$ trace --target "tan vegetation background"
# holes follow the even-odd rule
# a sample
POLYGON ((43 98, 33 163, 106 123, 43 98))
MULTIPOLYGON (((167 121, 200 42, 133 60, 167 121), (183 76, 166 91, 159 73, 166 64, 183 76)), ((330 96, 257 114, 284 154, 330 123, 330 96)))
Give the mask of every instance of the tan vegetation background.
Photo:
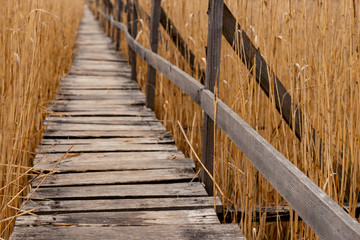
MULTIPOLYGON (((226 0, 226 4, 280 79, 305 115, 302 142, 298 140, 275 109, 274 101, 269 100, 262 91, 252 75, 244 65, 223 37, 219 90, 220 99, 226 103, 332 198, 342 206, 354 217, 356 206, 359 201, 360 181, 360 86, 360 12, 358 0, 335 1, 279 0, 270 1, 226 0), (312 140, 310 124, 316 129, 316 142, 312 140)), ((244 211, 244 215, 231 217, 240 219, 240 227, 248 239, 316 239, 317 237, 305 223, 291 209, 291 218, 289 222, 266 223, 266 215, 262 214, 259 222, 254 221, 256 206, 284 206, 288 205, 229 139, 218 129, 216 134, 215 177, 223 192, 222 201, 227 205, 244 211)), ((177 121, 180 121, 198 155, 201 155, 201 109, 166 78, 158 73, 156 93, 156 114, 174 135, 177 144, 188 156, 194 157, 180 131, 177 121)), ((196 56, 195 62, 199 62, 201 68, 205 68, 205 49, 207 38, 207 13, 208 1, 198 0, 185 1, 171 0, 163 0, 162 5, 196 56)), ((198 74, 192 72, 161 26, 159 55, 198 78, 198 74)), ((149 24, 144 15, 140 15, 138 41, 149 49, 149 24)), ((146 82, 147 64, 138 58, 137 80, 144 92, 146 82)), ((150 16, 151 0, 139 0, 140 5, 150 16)), ((126 40, 122 39, 122 52, 127 56, 126 40)), ((121 17, 126 23, 126 14, 121 17)))
POLYGON ((59 1, 43 0, 1 0, 0 15, 0 180, 0 204, 1 208, 0 219, 0 237, 7 239, 14 223, 14 216, 23 213, 19 208, 29 189, 28 182, 30 176, 37 173, 32 172, 32 163, 36 147, 40 140, 43 127, 42 123, 46 115, 49 102, 56 94, 59 78, 64 75, 71 65, 76 30, 83 11, 82 0, 63 0, 59 1))

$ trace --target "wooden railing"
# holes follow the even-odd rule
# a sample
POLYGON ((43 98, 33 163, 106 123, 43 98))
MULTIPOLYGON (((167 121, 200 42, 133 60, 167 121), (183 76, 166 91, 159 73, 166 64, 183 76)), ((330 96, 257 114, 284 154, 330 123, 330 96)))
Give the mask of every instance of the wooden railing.
MULTIPOLYGON (((213 126, 215 118, 217 124, 237 146, 270 183, 298 214, 313 230, 318 236, 324 239, 346 239, 351 240, 360 239, 360 224, 356 221, 305 175, 224 103, 213 94, 212 90, 219 75, 221 40, 222 33, 230 44, 234 42, 235 33, 239 33, 244 45, 243 52, 237 52, 249 69, 254 63, 254 58, 257 63, 255 74, 261 87, 269 95, 271 85, 275 94, 275 105, 285 120, 294 131, 299 140, 302 136, 301 129, 302 112, 298 110, 294 114, 292 110, 294 105, 290 96, 274 73, 270 71, 266 62, 250 41, 246 34, 236 22, 232 14, 222 0, 210 0, 208 40, 205 81, 205 86, 189 75, 157 54, 157 39, 159 22, 167 25, 172 24, 165 12, 160 6, 161 0, 154 0, 150 18, 150 40, 152 51, 144 47, 135 41, 136 31, 136 12, 141 10, 136 0, 132 2, 127 0, 128 26, 120 22, 121 10, 116 13, 110 1, 96 0, 98 12, 107 22, 123 32, 131 52, 136 54, 149 64, 148 78, 152 81, 147 84, 147 106, 152 107, 154 102, 154 94, 150 92, 156 87, 156 80, 154 71, 158 71, 170 80, 192 98, 205 112, 203 134, 203 163, 210 173, 213 173, 212 165, 213 141, 213 126), (131 11, 133 18, 131 22, 131 11)), ((213 185, 210 177, 203 172, 201 177, 206 186, 208 192, 212 194, 213 185)), ((188 55, 191 51, 184 41, 177 45, 182 55, 188 55)), ((177 31, 167 31, 174 42, 181 38, 177 31)), ((118 9, 123 9, 123 1, 117 0, 118 9)), ((136 58, 130 57, 133 70, 136 63, 136 58)), ((195 63, 190 53, 190 64, 194 70, 195 63)), ((171 29, 177 29, 172 25, 171 29)))

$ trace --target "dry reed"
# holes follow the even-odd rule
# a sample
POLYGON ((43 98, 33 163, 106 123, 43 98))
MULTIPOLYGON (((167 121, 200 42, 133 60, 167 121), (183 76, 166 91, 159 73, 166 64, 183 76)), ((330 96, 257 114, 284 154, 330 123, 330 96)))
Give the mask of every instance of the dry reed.
POLYGON ((32 168, 32 161, 35 155, 35 149, 40 140, 43 127, 42 123, 47 112, 46 107, 56 93, 60 76, 64 75, 69 68, 72 60, 74 43, 77 27, 83 11, 81 0, 64 0, 60 1, 30 0, 20 1, 4 0, 0 9, 0 150, 0 200, 1 204, 0 223, 0 237, 7 239, 14 223, 14 216, 21 214, 20 206, 29 189, 28 182, 33 173, 32 168))
MULTIPOLYGON (((225 1, 239 22, 305 114, 302 141, 298 140, 276 110, 273 102, 266 97, 255 80, 223 37, 219 97, 228 105, 341 206, 348 205, 347 209, 351 216, 355 217, 356 206, 359 201, 360 183, 360 126, 358 122, 360 115, 360 1, 335 1, 280 0, 270 1, 228 0, 225 1), (312 140, 312 134, 309 123, 316 129, 316 142, 312 140)), ((250 162, 221 131, 217 129, 216 140, 215 167, 215 177, 224 194, 223 203, 243 211, 242 216, 232 216, 239 219, 241 228, 248 239, 318 239, 312 230, 291 210, 289 222, 267 223, 265 214, 261 214, 259 223, 254 220, 256 206, 286 206, 287 204, 268 182, 253 166, 250 162)), ((172 132, 177 144, 188 156, 193 156, 177 125, 178 120, 190 137, 191 144, 200 156, 201 150, 201 109, 164 76, 157 74, 156 102, 156 113, 167 128, 172 132)), ((187 1, 163 0, 161 4, 195 54, 195 60, 205 69, 205 49, 207 37, 207 11, 208 1, 197 0, 187 1)), ((160 37, 159 54, 189 73, 193 73, 163 29, 160 29, 160 37)), ((145 16, 140 15, 138 41, 149 49, 149 24, 145 16)), ((138 57, 137 80, 144 92, 146 82, 147 64, 138 57)), ((140 5, 150 16, 151 0, 139 0, 140 5)), ((127 56, 127 42, 122 38, 121 51, 127 56)), ((126 23, 126 15, 121 17, 126 23)))

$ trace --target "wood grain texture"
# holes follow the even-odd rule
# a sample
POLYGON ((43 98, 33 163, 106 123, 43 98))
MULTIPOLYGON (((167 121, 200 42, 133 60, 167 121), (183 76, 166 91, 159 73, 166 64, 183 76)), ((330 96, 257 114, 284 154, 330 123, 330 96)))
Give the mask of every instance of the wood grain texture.
MULTIPOLYGON (((189 182, 193 179, 197 180, 196 179, 196 174, 192 168, 180 168, 175 169, 156 169, 152 170, 110 171, 95 172, 79 173, 75 173, 53 174, 46 177, 45 181, 41 183, 41 187, 75 186, 98 185, 102 185, 109 184, 107 185, 124 184, 146 183, 173 182, 189 182)), ((32 183, 33 188, 34 187, 38 186, 43 179, 41 175, 32 183)))
POLYGON ((142 184, 116 185, 94 186, 63 187, 49 188, 39 188, 32 197, 32 199, 60 199, 64 200, 97 199, 104 199, 133 198, 141 198, 178 197, 186 197, 209 196, 201 184, 197 182, 190 183, 150 184, 142 184))
POLYGON ((73 200, 63 201, 59 200, 49 201, 31 201, 24 206, 22 210, 35 210, 32 212, 39 215, 50 214, 92 212, 107 212, 136 211, 157 211, 176 210, 199 209, 213 208, 215 203, 216 208, 222 211, 222 205, 219 198, 214 199, 214 197, 189 197, 185 198, 154 198, 132 199, 111 199, 89 200, 73 200))
POLYGON ((241 233, 239 235, 238 226, 234 224, 224 225, 167 225, 145 226, 135 226, 105 227, 56 227, 50 226, 38 228, 28 227, 17 228, 11 239, 13 240, 22 239, 37 240, 60 239, 76 239, 80 240, 97 239, 126 239, 141 240, 145 239, 152 240, 159 240, 157 239, 170 240, 177 239, 182 240, 197 239, 212 240, 216 240, 220 239, 225 240, 245 240, 245 237, 241 233))
MULTIPOLYGON (((98 171, 130 170, 161 169, 174 168, 193 168, 195 167, 192 159, 185 159, 182 153, 160 152, 137 152, 132 153, 125 152, 121 153, 85 153, 64 159, 63 158, 55 170, 62 172, 75 172, 98 171)), ((38 165, 34 170, 48 169, 52 169, 64 155, 62 154, 37 154, 33 164, 38 165)))
POLYGON ((203 224, 219 224, 219 221, 212 207, 207 209, 185 210, 163 211, 152 211, 116 212, 106 212, 106 214, 102 214, 90 212, 86 213, 75 213, 51 215, 25 216, 21 216, 17 218, 17 226, 41 226, 52 225, 54 226, 64 224, 78 226, 102 226, 106 227, 113 226, 124 226, 135 225, 139 226, 152 225, 180 225, 203 224))
MULTIPOLYGON (((213 93, 215 85, 219 82, 220 70, 221 48, 223 9, 223 0, 209 0, 209 9, 208 30, 206 67, 205 88, 208 89, 213 93)), ((213 168, 214 158, 214 140, 215 134, 214 121, 205 113, 203 114, 202 153, 202 163, 212 176, 214 172, 213 168)), ((214 185, 212 179, 204 169, 202 169, 200 175, 202 180, 209 195, 214 195, 214 185)))
MULTIPOLYGON (((122 21, 122 17, 121 14, 122 16, 123 6, 123 2, 122 0, 118 0, 116 1, 117 11, 117 21, 121 22, 122 21)), ((116 28, 116 50, 120 50, 121 31, 120 30, 116 28)))
MULTIPOLYGON (((161 10, 161 0, 153 0, 152 3, 151 13, 150 26, 150 38, 149 36, 150 46, 151 50, 155 53, 157 53, 158 49, 158 44, 159 26, 161 10)), ((155 101, 156 79, 156 69, 154 68, 150 65, 148 65, 147 79, 146 88, 146 106, 153 110, 154 110, 155 105, 155 101)))

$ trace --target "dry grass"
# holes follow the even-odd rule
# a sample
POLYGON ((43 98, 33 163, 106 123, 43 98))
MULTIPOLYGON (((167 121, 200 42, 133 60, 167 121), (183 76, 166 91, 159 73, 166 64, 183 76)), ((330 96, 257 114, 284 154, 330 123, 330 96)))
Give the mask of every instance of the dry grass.
POLYGON ((13 215, 21 214, 20 207, 22 200, 28 191, 28 181, 33 172, 31 167, 36 147, 40 140, 42 131, 42 123, 47 112, 46 107, 56 93, 59 79, 69 68, 71 63, 76 29, 83 11, 81 0, 68 0, 56 1, 34 0, 16 1, 4 0, 0 9, 0 150, 0 199, 1 203, 0 224, 0 237, 8 238, 14 221, 13 215))
MULTIPOLYGON (((349 204, 348 211, 354 217, 356 204, 359 200, 360 184, 360 126, 358 122, 360 115, 360 1, 308 1, 277 0, 273 1, 227 0, 228 6, 304 113, 306 118, 301 143, 276 111, 273 101, 269 101, 256 82, 229 45, 223 37, 219 97, 226 103, 287 158, 292 162, 340 205, 349 204), (309 123, 315 128, 317 140, 313 142, 309 123)), ((215 161, 216 170, 215 178, 224 193, 223 200, 231 207, 244 210, 244 215, 238 216, 241 228, 248 239, 316 239, 316 236, 307 225, 298 219, 295 212, 291 211, 291 222, 266 223, 265 215, 260 216, 260 222, 254 222, 254 214, 256 206, 283 206, 287 204, 228 138, 221 131, 217 129, 215 161)), ((156 97, 156 114, 173 134, 180 149, 193 156, 181 133, 177 122, 184 126, 190 141, 197 153, 201 154, 201 109, 196 105, 166 78, 158 74, 156 97)), ((205 49, 207 37, 207 9, 208 1, 197 0, 187 1, 177 1, 163 0, 162 5, 185 39, 196 56, 196 60, 205 68, 205 49)), ((189 73, 190 68, 161 28, 159 54, 189 73)), ((140 16, 138 42, 149 48, 149 25, 144 16, 140 16)), ((144 92, 146 82, 147 64, 138 58, 137 80, 144 92)), ((139 0, 141 6, 150 14, 152 0, 139 0)), ((127 56, 127 48, 126 41, 122 41, 122 51, 127 56)), ((126 23, 126 15, 122 18, 126 23)))

